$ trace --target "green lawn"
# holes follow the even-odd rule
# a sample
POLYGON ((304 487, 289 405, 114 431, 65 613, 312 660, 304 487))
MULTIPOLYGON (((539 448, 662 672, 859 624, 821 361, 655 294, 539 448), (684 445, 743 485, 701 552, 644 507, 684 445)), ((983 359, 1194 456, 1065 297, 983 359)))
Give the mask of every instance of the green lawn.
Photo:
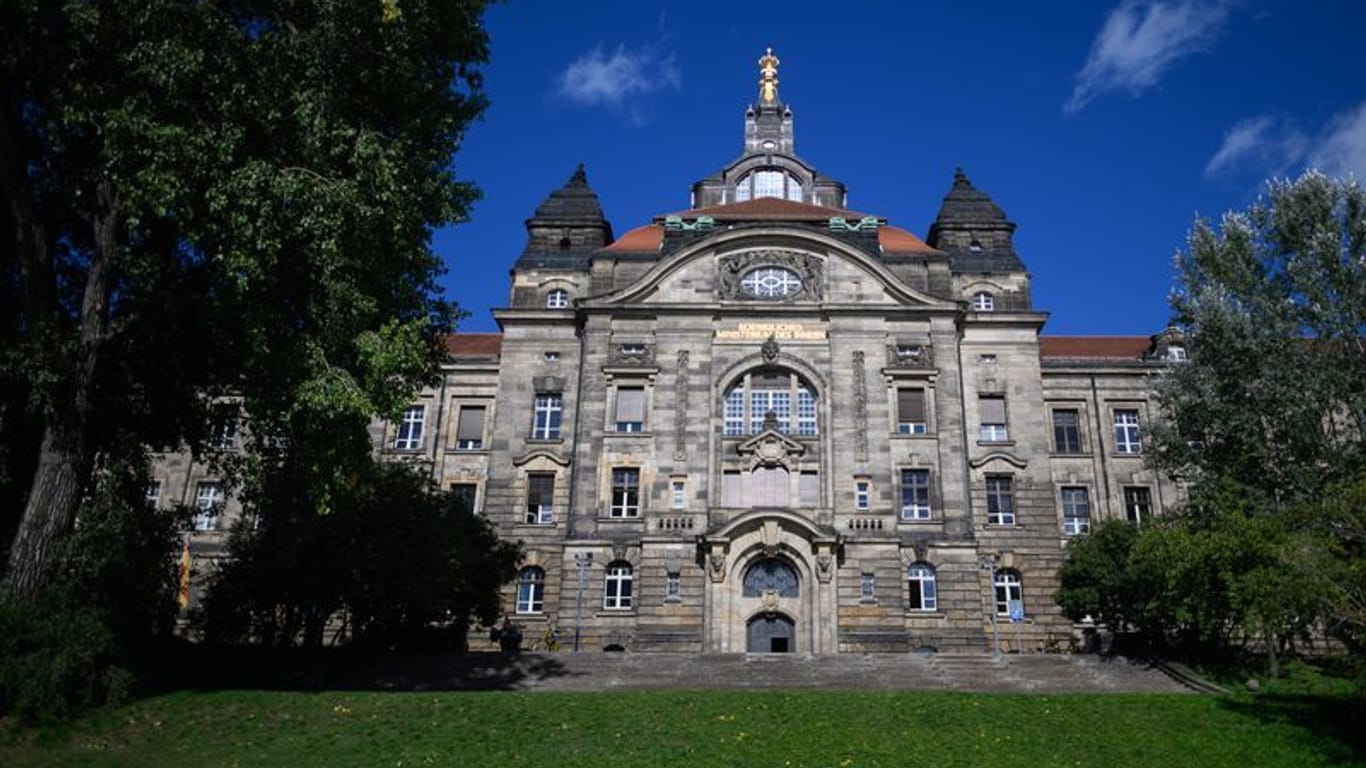
POLYGON ((1358 728, 1366 724, 1361 706, 1348 699, 1171 695, 993 695, 917 692, 811 692, 769 691, 546 693, 497 692, 401 693, 348 692, 296 693, 245 691, 171 694, 96 714, 71 726, 25 731, 12 726, 0 736, 0 766, 28 766, 526 766, 530 768, 686 766, 892 766, 1095 767, 1364 765, 1358 728))

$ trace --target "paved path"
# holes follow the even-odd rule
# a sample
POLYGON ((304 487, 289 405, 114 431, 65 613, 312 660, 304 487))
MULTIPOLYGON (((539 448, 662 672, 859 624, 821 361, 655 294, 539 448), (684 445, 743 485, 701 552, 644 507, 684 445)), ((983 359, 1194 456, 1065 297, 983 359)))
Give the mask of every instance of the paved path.
POLYGON ((401 664, 384 662, 357 675, 349 682, 357 687, 406 690, 497 689, 581 691, 623 689, 741 689, 948 690, 1015 693, 1106 692, 1188 693, 1192 690, 1147 662, 1118 657, 1050 655, 994 656, 982 654, 853 654, 834 656, 814 656, 799 654, 596 653, 502 654, 471 654, 463 658, 445 656, 406 658, 401 664))

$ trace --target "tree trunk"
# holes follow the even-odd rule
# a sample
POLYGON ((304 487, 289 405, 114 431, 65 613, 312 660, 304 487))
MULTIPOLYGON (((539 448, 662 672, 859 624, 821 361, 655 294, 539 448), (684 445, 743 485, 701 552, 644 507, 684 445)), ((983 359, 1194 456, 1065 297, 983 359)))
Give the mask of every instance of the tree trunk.
MULTIPOLYGON (((46 586, 54 546, 71 528, 93 464, 93 449, 88 435, 95 373, 108 322, 107 310, 111 279, 110 274, 116 251, 119 222, 118 205, 109 182, 102 182, 97 189, 98 212, 90 218, 94 241, 83 293, 76 351, 66 392, 70 394, 58 402, 58 411, 45 429, 38 462, 24 512, 10 550, 6 586, 11 594, 25 602, 34 602, 46 586)), ((38 285, 26 288, 39 291, 38 285)))

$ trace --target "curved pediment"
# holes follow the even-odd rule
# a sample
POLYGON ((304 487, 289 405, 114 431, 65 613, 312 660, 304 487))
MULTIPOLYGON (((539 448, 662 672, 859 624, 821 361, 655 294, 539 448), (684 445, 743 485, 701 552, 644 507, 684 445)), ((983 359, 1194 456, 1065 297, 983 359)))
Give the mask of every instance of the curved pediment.
POLYGON ((835 237, 817 230, 800 230, 783 226, 761 226, 722 231, 698 240, 661 261, 635 281, 612 292, 579 300, 579 306, 585 310, 619 308, 626 305, 655 304, 701 308, 747 306, 759 311, 781 306, 829 307, 833 305, 913 307, 954 313, 960 309, 957 303, 922 292, 904 283, 879 259, 835 237), (752 269, 770 267, 790 272, 801 288, 765 299, 743 293, 740 283, 752 269))
POLYGON ((1013 466, 1019 469, 1025 469, 1027 466, 1027 462, 1012 453, 1000 450, 996 450, 974 459, 970 460, 969 464, 974 469, 978 469, 986 465, 995 461, 999 461, 1013 466))
POLYGON ((834 544, 840 542, 840 536, 834 529, 819 525, 802 515, 783 509, 755 509, 738 516, 702 536, 704 540, 710 542, 721 542, 730 541, 750 532, 767 528, 770 532, 768 537, 776 543, 776 532, 785 530, 813 543, 834 544))

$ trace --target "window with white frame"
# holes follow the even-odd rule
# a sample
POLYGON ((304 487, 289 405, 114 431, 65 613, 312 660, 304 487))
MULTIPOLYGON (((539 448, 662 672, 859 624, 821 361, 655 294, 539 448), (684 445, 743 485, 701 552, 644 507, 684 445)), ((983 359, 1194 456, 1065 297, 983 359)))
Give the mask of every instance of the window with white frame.
POLYGON ((1188 360, 1186 347, 1179 345, 1169 345, 1166 356, 1167 360, 1175 362, 1183 362, 1188 360))
POLYGON ((972 306, 975 311, 982 312, 989 312, 994 311, 994 298, 992 294, 984 290, 973 295, 972 300, 972 306))
POLYGON ((871 499, 871 484, 869 479, 857 479, 855 482, 855 509, 861 511, 866 511, 870 509, 871 499))
POLYGON ((643 431, 645 420, 645 388, 637 386, 617 387, 616 396, 614 428, 616 432, 639 432, 643 431))
POLYGON ((1054 437, 1054 452, 1060 454, 1080 454, 1082 450, 1081 445, 1080 418, 1078 409, 1060 409, 1052 410, 1052 417, 1054 437))
POLYGON ((1122 454, 1137 454, 1141 452, 1141 440, 1138 409, 1114 409, 1114 428, 1116 451, 1122 454))
POLYGON ((925 389, 918 387, 905 387, 897 390, 897 433, 902 434, 923 434, 927 432, 926 406, 925 389))
POLYGON ((752 176, 754 181, 753 198, 773 197, 780 198, 785 196, 784 185, 786 174, 780 171, 767 170, 755 172, 752 176))
POLYGON ((787 179, 787 199, 791 201, 802 202, 803 196, 803 184, 794 177, 789 176, 787 179))
POLYGON ((1090 510, 1088 489, 1084 487, 1062 487, 1061 494, 1063 511, 1064 533, 1071 536, 1089 533, 1090 529, 1090 510))
POLYGON ((815 394, 806 382, 796 375, 786 371, 755 371, 745 375, 726 392, 723 402, 723 429, 726 436, 739 436, 761 432, 770 413, 776 422, 778 431, 799 436, 815 436, 817 432, 817 411, 815 394))
POLYGON ((221 484, 217 482, 200 482, 196 487, 195 512, 192 522, 195 531, 212 531, 218 529, 218 523, 224 501, 224 494, 221 484))
POLYGON ((553 524, 555 517, 553 496, 554 498, 555 474, 550 472, 533 472, 527 474, 527 491, 526 512, 524 518, 525 524, 553 524))
POLYGON ((458 417, 456 450, 481 450, 484 446, 484 437, 486 417, 486 407, 468 405, 460 408, 458 417))
POLYGON ((237 448, 239 419, 238 406, 234 404, 221 404, 213 408, 209 439, 209 446, 214 449, 226 451, 237 448))
POLYGON ((980 440, 990 442, 1001 442, 1008 441, 1009 437, 1005 396, 1001 394, 984 394, 979 396, 980 440))
POLYGON ((567 290, 557 288, 548 292, 546 302, 547 308, 556 309, 568 308, 569 304, 569 294, 567 290))
POLYGON ((537 393, 534 403, 534 413, 532 435, 532 439, 559 439, 561 435, 561 428, 563 413, 563 398, 561 393, 537 393))
POLYGON ((936 573, 933 567, 925 563, 918 562, 910 565, 907 572, 908 576, 909 594, 908 608, 912 611, 932 612, 937 610, 937 592, 936 573))
POLYGON ((1012 569, 1000 569, 996 571, 994 588, 995 598, 995 609, 998 616, 1010 616, 1010 605, 1012 601, 1023 603, 1022 586, 1022 581, 1019 573, 1012 569))
POLYGON ((930 498, 930 473, 928 469, 902 469, 900 478, 901 506, 901 519, 906 520, 927 520, 931 517, 930 498))
POLYGON ((671 571, 666 574, 665 602, 681 602, 681 574, 675 571, 671 571))
POLYGON ((147 509, 155 509, 159 506, 159 502, 163 486, 163 480, 157 479, 149 482, 145 489, 144 504, 147 509))
POLYGON ((521 569, 518 576, 517 589, 516 614, 541 614, 544 609, 545 581, 545 573, 542 568, 535 566, 528 566, 521 569))
POLYGON ((686 481, 679 479, 673 479, 670 485, 670 505, 672 509, 681 510, 686 507, 686 481))
POLYGON ((1128 486, 1123 489, 1127 521, 1138 523, 1142 522, 1151 515, 1152 506, 1150 489, 1145 486, 1128 486))
POLYGON ((612 483, 611 492, 611 502, 609 511, 610 517, 638 517, 640 510, 640 468, 613 468, 611 476, 612 483))
POLYGON ((864 603, 872 603, 876 602, 876 597, 875 574, 871 572, 863 572, 860 576, 860 601, 864 603))
POLYGON ((988 475, 985 479, 988 523, 994 525, 1015 525, 1015 518, 1013 487, 1013 477, 1006 475, 988 475))
POLYGON ((425 405, 414 405, 405 409, 397 430, 393 445, 395 450, 417 450, 421 448, 425 419, 425 405))
POLYGON ((632 608, 633 567, 624 561, 615 561, 607 566, 605 579, 604 600, 604 609, 611 610, 620 610, 632 608))

